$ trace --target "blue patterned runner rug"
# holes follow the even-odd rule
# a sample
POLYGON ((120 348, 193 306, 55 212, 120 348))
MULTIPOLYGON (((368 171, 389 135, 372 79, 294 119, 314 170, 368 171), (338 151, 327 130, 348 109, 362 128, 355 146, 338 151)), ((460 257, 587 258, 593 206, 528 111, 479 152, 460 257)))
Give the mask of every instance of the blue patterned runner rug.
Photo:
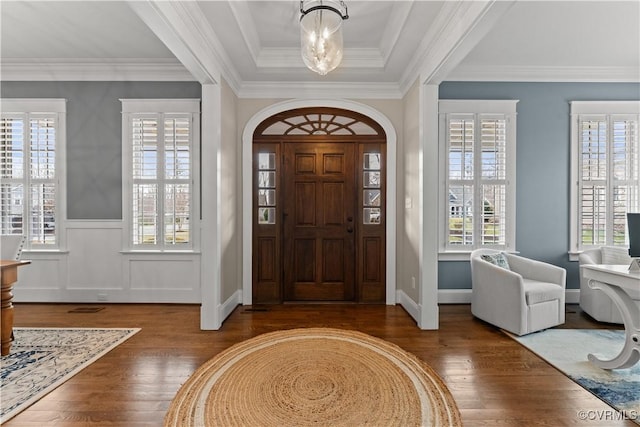
MULTIPOLYGON (((593 353, 601 359, 611 359, 619 353, 624 344, 624 331, 620 330, 581 329, 577 330, 567 329, 551 329, 519 337, 509 334, 519 342, 596 396, 617 410, 620 417, 640 424, 640 363, 626 369, 605 370, 598 367, 588 361, 587 355, 593 353)), ((577 415, 584 420, 595 421, 600 414, 594 412, 589 414, 588 408, 577 408, 577 415)))
POLYGON ((14 328, 15 339, 9 355, 1 357, 0 364, 1 371, 0 386, 0 423, 6 422, 80 371, 139 331, 139 328, 113 328, 109 329, 99 328, 14 328))

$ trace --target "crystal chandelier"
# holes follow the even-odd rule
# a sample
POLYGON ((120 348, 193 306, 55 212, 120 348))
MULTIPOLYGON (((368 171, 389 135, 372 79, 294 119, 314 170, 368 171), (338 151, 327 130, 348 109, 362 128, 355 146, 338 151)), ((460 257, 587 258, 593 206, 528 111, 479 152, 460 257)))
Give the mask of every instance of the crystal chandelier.
POLYGON ((300 16, 302 58, 307 67, 321 75, 325 75, 337 67, 342 60, 343 50, 342 21, 349 18, 346 4, 341 0, 300 0, 300 16))

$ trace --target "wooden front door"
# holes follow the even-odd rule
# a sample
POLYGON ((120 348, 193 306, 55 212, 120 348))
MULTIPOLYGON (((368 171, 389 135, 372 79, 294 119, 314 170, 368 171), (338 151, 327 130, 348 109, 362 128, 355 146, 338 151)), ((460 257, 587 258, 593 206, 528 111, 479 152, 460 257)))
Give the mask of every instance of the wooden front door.
POLYGON ((350 301, 364 303, 384 303, 386 292, 386 148, 386 136, 381 126, 371 119, 353 111, 319 107, 286 111, 264 120, 254 131, 253 156, 252 300, 255 304, 278 303, 289 301, 350 301))
POLYGON ((284 196, 283 207, 284 245, 283 251, 284 267, 284 300, 289 301, 353 301, 355 296, 355 240, 354 236, 356 209, 354 144, 344 143, 304 143, 290 142, 284 144, 283 187, 284 196))

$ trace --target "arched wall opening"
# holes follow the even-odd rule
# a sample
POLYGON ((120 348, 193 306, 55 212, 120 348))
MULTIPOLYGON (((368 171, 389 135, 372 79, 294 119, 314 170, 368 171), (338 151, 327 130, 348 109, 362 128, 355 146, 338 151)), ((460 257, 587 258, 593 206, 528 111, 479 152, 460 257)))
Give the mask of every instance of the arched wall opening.
POLYGON ((305 108, 321 107, 336 108, 357 112, 370 118, 382 127, 386 135, 387 140, 386 209, 387 214, 386 223, 387 246, 386 255, 386 304, 396 304, 396 229, 397 223, 396 214, 397 204, 396 200, 397 178, 397 138, 395 129, 390 120, 377 110, 367 105, 351 101, 341 100, 311 100, 293 100, 274 104, 263 109, 254 115, 246 124, 242 138, 242 192, 243 212, 242 227, 243 231, 242 252, 243 279, 242 290, 242 303, 247 306, 252 304, 252 237, 253 212, 251 208, 253 195, 252 177, 253 169, 252 155, 253 138, 256 128, 265 120, 279 113, 290 110, 305 108))

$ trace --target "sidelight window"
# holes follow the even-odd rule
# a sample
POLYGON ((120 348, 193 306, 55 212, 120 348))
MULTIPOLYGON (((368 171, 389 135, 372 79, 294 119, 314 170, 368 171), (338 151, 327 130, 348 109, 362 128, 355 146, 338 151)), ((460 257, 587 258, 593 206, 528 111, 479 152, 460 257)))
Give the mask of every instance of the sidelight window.
POLYGON ((363 222, 365 225, 376 224, 380 224, 382 211, 381 208, 382 204, 381 200, 382 196, 381 189, 381 154, 374 152, 364 153, 363 170, 363 222))
POLYGON ((276 162, 275 153, 271 152, 262 152, 258 154, 258 224, 276 224, 276 162))

